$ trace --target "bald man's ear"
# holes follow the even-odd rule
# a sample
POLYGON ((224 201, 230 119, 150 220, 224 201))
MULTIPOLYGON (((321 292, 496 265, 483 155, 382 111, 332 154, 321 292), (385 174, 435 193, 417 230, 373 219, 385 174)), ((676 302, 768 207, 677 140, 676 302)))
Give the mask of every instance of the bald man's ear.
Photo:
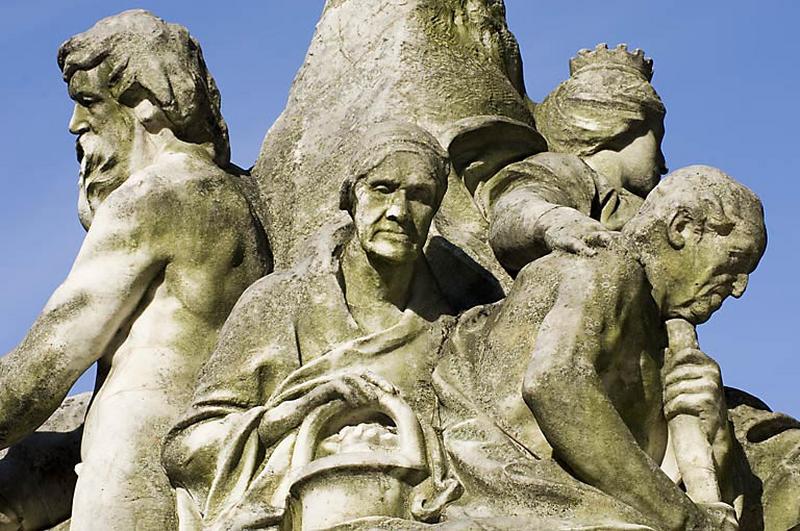
POLYGON ((681 249, 686 245, 687 241, 693 242, 699 240, 702 233, 702 220, 698 220, 692 212, 682 206, 676 210, 672 215, 667 225, 667 238, 670 246, 677 250, 681 249))

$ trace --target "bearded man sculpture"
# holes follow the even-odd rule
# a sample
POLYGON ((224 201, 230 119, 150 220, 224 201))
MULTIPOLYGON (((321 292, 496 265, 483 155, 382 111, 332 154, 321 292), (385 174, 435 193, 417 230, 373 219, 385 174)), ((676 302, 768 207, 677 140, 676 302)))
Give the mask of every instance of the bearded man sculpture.
MULTIPOLYGON (((200 47, 185 28, 166 22, 138 9, 99 21, 93 28, 68 40, 59 50, 58 60, 75 106, 68 128, 76 136, 80 168, 79 216, 88 233, 70 273, 53 295, 20 346, 0 359, 0 448, 12 445, 37 428, 58 407, 77 378, 98 361, 98 375, 93 399, 86 415, 71 529, 175 529, 175 499, 160 464, 160 441, 190 399, 198 371, 216 342, 218 330, 242 291, 268 270, 269 256, 265 236, 240 188, 236 168, 230 164, 227 128, 220 112, 220 94, 204 63, 200 47)), ((12 515, 34 526, 35 515, 12 515)))

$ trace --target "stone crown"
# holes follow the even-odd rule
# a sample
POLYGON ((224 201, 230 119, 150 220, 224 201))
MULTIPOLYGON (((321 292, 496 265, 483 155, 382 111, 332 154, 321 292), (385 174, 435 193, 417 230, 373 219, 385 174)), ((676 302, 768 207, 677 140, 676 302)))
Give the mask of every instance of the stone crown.
POLYGON ((628 51, 627 44, 619 44, 616 48, 610 49, 604 42, 596 46, 594 50, 583 49, 579 50, 576 56, 570 60, 570 74, 574 75, 582 71, 597 69, 620 69, 635 72, 646 78, 648 82, 652 80, 653 72, 653 60, 645 56, 643 51, 637 48, 632 52, 628 51))

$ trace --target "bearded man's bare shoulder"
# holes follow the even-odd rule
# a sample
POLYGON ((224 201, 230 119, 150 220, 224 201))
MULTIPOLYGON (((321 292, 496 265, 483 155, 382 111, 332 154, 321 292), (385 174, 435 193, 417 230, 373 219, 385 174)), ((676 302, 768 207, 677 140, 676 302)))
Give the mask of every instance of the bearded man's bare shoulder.
POLYGON ((159 235, 173 237, 180 236, 188 230, 195 238, 205 230, 212 231, 218 236, 227 232, 239 233, 253 226, 253 217, 246 199, 234 181, 236 177, 213 165, 188 165, 173 163, 153 165, 144 170, 131 175, 122 185, 109 195, 108 202, 118 213, 136 223, 150 227, 154 237, 159 235))

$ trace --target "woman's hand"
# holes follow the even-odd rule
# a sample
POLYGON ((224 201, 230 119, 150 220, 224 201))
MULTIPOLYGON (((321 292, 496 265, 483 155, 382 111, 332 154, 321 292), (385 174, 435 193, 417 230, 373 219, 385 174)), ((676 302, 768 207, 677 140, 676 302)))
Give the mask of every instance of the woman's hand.
POLYGON ((343 400, 352 407, 358 407, 378 401, 381 394, 397 394, 398 390, 391 382, 370 371, 361 371, 336 376, 314 388, 300 397, 282 402, 265 413, 258 428, 259 434, 263 442, 268 445, 277 440, 289 431, 299 426, 303 419, 319 406, 335 400, 343 400))

